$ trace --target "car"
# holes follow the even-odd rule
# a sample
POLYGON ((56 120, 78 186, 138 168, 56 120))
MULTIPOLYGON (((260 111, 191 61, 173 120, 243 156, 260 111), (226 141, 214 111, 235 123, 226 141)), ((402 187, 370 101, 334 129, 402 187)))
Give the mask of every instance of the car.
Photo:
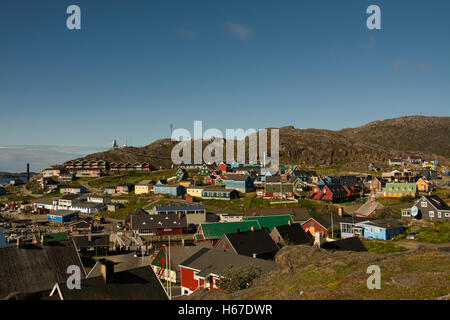
POLYGON ((418 233, 419 232, 411 232, 406 238, 410 240, 414 240, 415 238, 418 233))

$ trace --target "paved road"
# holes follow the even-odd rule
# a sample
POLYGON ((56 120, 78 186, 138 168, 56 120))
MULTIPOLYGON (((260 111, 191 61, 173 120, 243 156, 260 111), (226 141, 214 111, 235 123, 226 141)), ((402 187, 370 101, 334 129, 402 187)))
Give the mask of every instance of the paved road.
POLYGON ((450 243, 436 244, 432 243, 420 242, 413 240, 399 240, 401 241, 396 241, 395 243, 404 247, 410 250, 414 250, 420 247, 420 246, 432 249, 442 248, 446 247, 450 247, 450 243))

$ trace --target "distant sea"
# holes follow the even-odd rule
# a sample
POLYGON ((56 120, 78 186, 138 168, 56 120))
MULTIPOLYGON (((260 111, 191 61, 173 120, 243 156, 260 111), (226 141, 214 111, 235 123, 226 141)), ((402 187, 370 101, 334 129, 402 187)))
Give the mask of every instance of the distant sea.
POLYGON ((16 177, 12 178, 0 178, 0 183, 4 183, 9 184, 10 181, 14 179, 20 179, 24 182, 26 182, 27 178, 28 177, 16 177))
POLYGON ((16 245, 13 243, 8 244, 6 243, 6 239, 4 234, 3 231, 4 233, 4 228, 0 227, 0 248, 9 247, 16 245))

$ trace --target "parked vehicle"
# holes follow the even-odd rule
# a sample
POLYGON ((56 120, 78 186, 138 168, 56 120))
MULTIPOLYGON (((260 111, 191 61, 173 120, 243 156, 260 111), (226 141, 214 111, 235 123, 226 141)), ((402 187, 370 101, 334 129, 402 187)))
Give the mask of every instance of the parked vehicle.
POLYGON ((406 238, 410 240, 414 240, 415 238, 418 233, 419 232, 411 232, 406 238))
POLYGON ((96 216, 95 219, 97 221, 101 223, 101 224, 105 223, 105 218, 100 216, 96 216))

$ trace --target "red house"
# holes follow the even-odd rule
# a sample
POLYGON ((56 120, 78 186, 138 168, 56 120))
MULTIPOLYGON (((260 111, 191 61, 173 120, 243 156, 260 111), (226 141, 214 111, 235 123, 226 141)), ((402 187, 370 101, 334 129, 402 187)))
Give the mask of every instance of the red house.
POLYGON ((131 215, 131 229, 135 235, 164 235, 181 234, 187 232, 188 229, 186 216, 181 216, 181 217, 177 214, 151 214, 147 215, 131 215))
POLYGON ((310 198, 316 200, 322 200, 336 202, 341 202, 347 200, 349 191, 341 185, 337 184, 332 185, 319 185, 313 188, 313 189, 310 193, 310 198))
POLYGON ((231 168, 230 165, 223 162, 222 162, 218 165, 217 169, 223 173, 229 172, 231 168))
POLYGON ((183 295, 188 295, 199 289, 205 289, 214 291, 219 289, 219 281, 229 267, 238 268, 247 265, 252 264, 256 267, 260 267, 263 273, 274 270, 278 267, 275 262, 231 253, 216 249, 201 248, 202 249, 179 264, 181 283, 181 290, 183 295))

